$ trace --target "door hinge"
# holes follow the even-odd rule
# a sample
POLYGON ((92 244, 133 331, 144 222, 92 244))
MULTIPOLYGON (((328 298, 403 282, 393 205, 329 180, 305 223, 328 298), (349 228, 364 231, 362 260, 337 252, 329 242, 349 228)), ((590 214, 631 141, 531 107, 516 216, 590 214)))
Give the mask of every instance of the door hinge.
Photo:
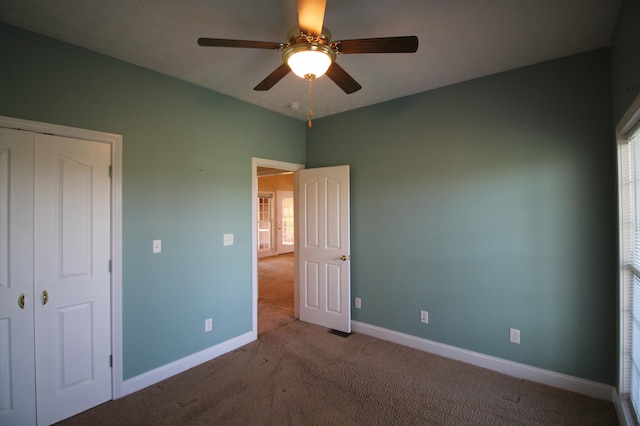
POLYGON ((112 367, 113 367, 113 355, 110 355, 109 358, 109 366, 112 367))
POLYGON ((109 260, 108 263, 108 272, 112 272, 112 260, 109 260))
POLYGON ((112 166, 110 164, 109 166, 108 173, 110 178, 112 178, 113 170, 112 166))

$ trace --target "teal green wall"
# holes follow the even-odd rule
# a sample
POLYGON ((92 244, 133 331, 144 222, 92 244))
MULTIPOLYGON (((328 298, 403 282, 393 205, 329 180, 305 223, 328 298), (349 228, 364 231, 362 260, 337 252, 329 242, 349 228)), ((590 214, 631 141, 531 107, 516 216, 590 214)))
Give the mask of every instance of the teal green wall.
POLYGON ((640 24, 640 0, 624 0, 614 36, 611 50, 612 64, 612 82, 614 125, 618 123, 635 98, 640 94, 640 24))
POLYGON ((124 143, 123 206, 124 379, 128 379, 251 330, 251 201, 250 158, 254 156, 315 166, 350 164, 352 172, 352 215, 353 295, 362 298, 362 310, 353 310, 353 319, 498 357, 609 384, 616 382, 616 225, 615 156, 611 120, 633 100, 630 94, 619 94, 620 72, 632 80, 637 71, 616 71, 619 55, 638 34, 628 28, 612 48, 613 80, 610 75, 608 50, 596 51, 504 73, 322 119, 306 132, 303 123, 162 75, 0 23, 0 45, 2 51, 0 115, 122 134, 124 143), (521 328, 522 344, 508 343, 508 327, 521 328), (235 246, 222 248, 222 233, 235 233, 235 246), (152 239, 163 239, 163 254, 151 255, 152 239), (215 332, 203 334, 203 319, 213 316, 215 332), (420 325, 417 312, 423 308, 430 312, 430 324, 420 325))
POLYGON ((611 98, 608 50, 599 50, 472 81, 317 120, 307 134, 307 167, 351 164, 351 212, 352 296, 362 298, 362 309, 352 310, 354 320, 501 358, 613 385, 616 378, 616 229, 615 154, 611 118, 611 98), (521 329, 521 345, 509 343, 509 327, 521 329), (429 310, 429 325, 419 323, 419 310, 429 310))
POLYGON ((123 317, 124 379, 130 378, 250 331, 252 327, 251 304, 251 156, 303 164, 305 158, 304 123, 141 68, 0 23, 0 49, 2 53, 0 105, 0 115, 123 134, 123 317), (235 246, 222 247, 223 233, 235 233, 235 246), (162 239, 163 253, 156 255, 151 253, 152 239, 162 239), (213 317, 214 332, 204 334, 204 319, 213 317))

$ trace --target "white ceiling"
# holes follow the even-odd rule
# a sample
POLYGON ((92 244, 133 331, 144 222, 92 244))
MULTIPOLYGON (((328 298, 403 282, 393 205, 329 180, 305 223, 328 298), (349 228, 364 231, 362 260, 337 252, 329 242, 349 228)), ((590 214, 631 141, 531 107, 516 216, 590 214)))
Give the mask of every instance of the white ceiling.
MULTIPOLYGON (((380 54, 340 55, 336 61, 364 87, 359 92, 347 95, 325 76, 313 82, 313 111, 317 118, 560 57, 609 46, 623 0, 328 0, 324 24, 331 32, 334 40, 360 38, 415 35, 419 37, 419 48, 415 54, 380 54)), ((255 92, 252 88, 282 63, 280 51, 236 48, 199 47, 196 42, 199 37, 285 42, 288 29, 297 23, 297 6, 294 0, 0 0, 0 21, 24 28, 163 73, 301 120, 306 119, 308 87, 306 82, 290 73, 268 92, 255 92), (301 106, 297 112, 288 106, 298 102, 301 106)))

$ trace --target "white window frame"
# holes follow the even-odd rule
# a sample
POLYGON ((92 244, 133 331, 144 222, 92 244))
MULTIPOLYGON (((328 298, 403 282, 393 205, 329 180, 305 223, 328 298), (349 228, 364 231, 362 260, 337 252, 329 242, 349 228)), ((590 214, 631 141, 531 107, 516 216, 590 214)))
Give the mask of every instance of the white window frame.
MULTIPOLYGON (((620 323, 619 348, 619 366, 618 391, 625 420, 625 424, 636 424, 636 414, 630 399, 632 366, 632 336, 633 322, 632 318, 633 310, 633 276, 640 276, 639 270, 634 272, 633 263, 633 258, 640 256, 636 251, 635 236, 640 234, 640 229, 636 229, 635 216, 635 191, 630 191, 630 177, 632 172, 629 166, 629 141, 632 135, 637 132, 640 125, 640 96, 638 96, 616 127, 616 136, 618 149, 619 207, 619 275, 620 282, 619 301, 619 319, 620 323)), ((640 185, 640 176, 636 176, 636 185, 640 185)))

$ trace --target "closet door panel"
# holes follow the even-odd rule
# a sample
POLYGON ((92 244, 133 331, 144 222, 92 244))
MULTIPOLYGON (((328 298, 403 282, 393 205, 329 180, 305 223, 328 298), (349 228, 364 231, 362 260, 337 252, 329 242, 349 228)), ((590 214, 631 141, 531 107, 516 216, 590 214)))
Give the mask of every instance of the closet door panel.
POLYGON ((0 128, 0 425, 34 425, 36 421, 34 355, 33 241, 33 179, 34 133, 0 128))
POLYGON ((35 244, 36 340, 37 405, 39 423, 53 423, 111 399, 111 326, 111 279, 109 270, 110 252, 110 145, 102 143, 38 134, 35 143, 35 203, 34 238, 35 244))

